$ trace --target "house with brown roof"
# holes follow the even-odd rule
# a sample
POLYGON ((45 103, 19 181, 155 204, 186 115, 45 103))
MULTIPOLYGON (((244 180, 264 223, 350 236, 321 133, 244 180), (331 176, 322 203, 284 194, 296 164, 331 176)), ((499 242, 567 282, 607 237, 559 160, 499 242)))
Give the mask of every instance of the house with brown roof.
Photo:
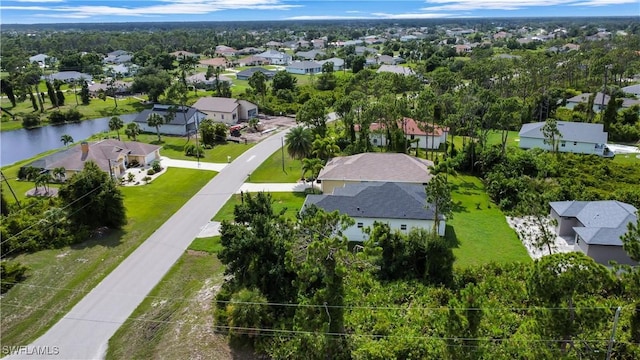
POLYGON ((238 60, 237 61, 238 66, 255 66, 268 65, 271 63, 268 59, 261 57, 253 55, 252 55, 245 57, 238 60))
POLYGON ((128 165, 136 162, 142 165, 149 165, 156 160, 160 160, 160 146, 137 142, 128 141, 124 142, 113 139, 108 139, 95 142, 84 142, 75 146, 41 158, 25 166, 32 167, 46 171, 52 171, 53 169, 63 167, 66 171, 65 178, 69 178, 74 174, 83 170, 86 162, 93 161, 100 169, 114 177, 121 177, 124 173, 128 165))
POLYGON ((216 58, 206 59, 199 62, 202 65, 208 66, 210 65, 214 67, 221 67, 225 68, 228 67, 228 61, 226 58, 218 57, 216 58))
POLYGON ((258 106, 248 101, 230 98, 218 97, 202 97, 192 107, 205 114, 206 118, 231 125, 235 124, 240 121, 245 121, 258 116, 258 106))
POLYGON ((334 193, 334 189, 342 187, 348 184, 388 182, 426 185, 432 178, 429 167, 433 166, 433 161, 422 159, 399 153, 363 153, 344 157, 336 157, 329 160, 318 176, 317 180, 321 185, 322 193, 329 194, 334 193))

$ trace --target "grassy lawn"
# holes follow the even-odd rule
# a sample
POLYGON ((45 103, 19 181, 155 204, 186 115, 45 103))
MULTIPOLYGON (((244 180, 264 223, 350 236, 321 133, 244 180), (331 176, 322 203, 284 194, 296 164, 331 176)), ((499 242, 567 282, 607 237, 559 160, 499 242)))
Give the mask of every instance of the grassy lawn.
POLYGON ((498 207, 490 201, 479 178, 471 176, 458 175, 449 179, 453 187, 452 198, 455 204, 453 218, 447 222, 447 239, 454 247, 454 253, 456 257, 456 266, 461 267, 484 264, 494 262, 531 261, 524 247, 519 240, 515 231, 508 226, 504 215, 498 207))
POLYGON ((177 359, 202 358, 226 360, 237 359, 232 354, 225 336, 212 334, 213 317, 212 300, 223 280, 223 267, 215 254, 200 251, 200 239, 196 239, 190 247, 181 257, 109 341, 106 359, 177 359))
MULTIPOLYGON (((273 202, 273 208, 276 213, 284 209, 286 209, 284 216, 293 219, 297 214, 302 206, 306 197, 306 193, 297 192, 293 193, 275 192, 271 194, 273 202)), ((234 219, 234 207, 242 202, 239 194, 234 194, 212 219, 214 221, 222 221, 226 220, 231 221, 234 219)))
MULTIPOLYGON (((20 167, 46 155, 52 154, 60 149, 55 149, 40 154, 33 158, 27 159, 2 168, 2 172, 11 187, 16 194, 19 201, 25 198, 25 193, 29 190, 35 187, 34 182, 28 181, 17 181, 17 175, 20 167)), ((6 184, 6 182, 2 181, 2 187, 5 198, 11 203, 15 202, 6 184)), ((55 184, 51 184, 48 186, 55 189, 59 186, 55 184)))
POLYGON ((251 175, 249 182, 258 183, 291 183, 296 182, 301 179, 302 164, 300 160, 296 160, 290 157, 286 151, 284 151, 284 167, 285 171, 283 171, 282 162, 282 154, 281 149, 275 152, 258 167, 251 175))
MULTIPOLYGON (((162 143, 157 143, 157 135, 153 134, 143 134, 138 137, 138 141, 160 145, 162 145, 161 155, 174 159, 189 160, 196 161, 195 157, 186 156, 184 153, 184 147, 187 143, 187 139, 183 137, 162 136, 162 143)), ((239 144, 230 142, 225 144, 216 146, 212 149, 205 150, 204 157, 199 160, 204 162, 227 163, 227 156, 231 156, 231 160, 235 159, 255 144, 239 144)), ((192 136, 190 143, 195 144, 195 140, 192 136)))
MULTIPOLYGON (((117 100, 118 106, 116 109, 113 99, 109 98, 105 101, 98 99, 92 99, 89 105, 76 105, 75 95, 69 91, 65 93, 65 105, 57 109, 48 102, 44 103, 45 111, 41 116, 44 126, 47 122, 48 114, 53 111, 58 110, 65 112, 70 109, 74 109, 80 112, 83 116, 83 120, 140 112, 148 106, 142 104, 140 101, 130 97, 117 100)), ((16 107, 12 107, 8 99, 2 98, 0 101, 1 106, 15 115, 17 120, 13 120, 7 115, 2 115, 1 131, 8 131, 22 128, 22 124, 19 114, 34 113, 30 100, 18 103, 16 107)))
POLYGON ((215 254, 222 250, 222 246, 220 242, 220 236, 214 236, 212 237, 200 238, 196 238, 189 247, 190 250, 196 251, 207 252, 205 253, 215 254))
POLYGON ((92 289, 202 187, 215 176, 215 172, 170 168, 168 172, 146 186, 120 188, 124 195, 128 218, 128 223, 122 230, 109 232, 102 237, 59 249, 41 251, 31 254, 17 256, 16 260, 29 267, 29 278, 6 293, 1 302, 2 310, 0 342, 4 345, 26 345, 42 334, 70 310, 86 293, 92 289))

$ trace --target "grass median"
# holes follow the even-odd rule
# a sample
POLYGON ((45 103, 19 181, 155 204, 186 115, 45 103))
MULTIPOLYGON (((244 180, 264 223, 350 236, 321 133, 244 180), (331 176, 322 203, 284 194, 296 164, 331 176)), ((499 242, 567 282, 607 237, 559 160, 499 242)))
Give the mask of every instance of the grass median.
POLYGON ((283 169, 283 157, 281 149, 279 149, 268 158, 251 174, 251 178, 246 182, 259 183, 294 183, 300 180, 302 173, 302 161, 291 158, 285 150, 284 153, 284 172, 283 169))
POLYGON ((2 299, 1 340, 2 345, 15 346, 26 345, 42 334, 53 325, 145 240, 180 208, 203 186, 215 176, 215 172, 186 169, 169 168, 166 173, 148 185, 135 187, 122 187, 127 211, 128 224, 121 230, 108 232, 105 236, 67 247, 17 256, 16 260, 29 267, 28 279, 10 290, 2 299))

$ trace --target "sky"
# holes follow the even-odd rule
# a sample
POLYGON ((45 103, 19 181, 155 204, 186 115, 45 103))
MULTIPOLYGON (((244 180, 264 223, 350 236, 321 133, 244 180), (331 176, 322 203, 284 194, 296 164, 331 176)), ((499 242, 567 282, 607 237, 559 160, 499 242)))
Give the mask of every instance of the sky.
POLYGON ((212 0, 136 0, 122 1, 100 0, 2 0, 0 7, 0 24, 138 22, 274 20, 366 19, 420 19, 514 17, 612 16, 640 16, 640 0, 417 0, 212 0))

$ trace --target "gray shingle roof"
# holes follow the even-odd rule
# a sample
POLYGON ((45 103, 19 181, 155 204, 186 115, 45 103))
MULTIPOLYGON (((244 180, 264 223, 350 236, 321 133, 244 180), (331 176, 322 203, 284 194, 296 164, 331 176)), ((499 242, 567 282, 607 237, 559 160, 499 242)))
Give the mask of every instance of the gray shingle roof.
POLYGON ((202 111, 212 111, 229 113, 234 111, 239 105, 238 101, 237 99, 220 97, 202 97, 192 106, 202 111))
POLYGON ((419 159, 405 154, 395 153, 363 153, 350 156, 332 158, 325 166, 320 173, 318 177, 321 181, 328 180, 365 181, 388 182, 401 182, 423 184, 428 183, 432 176, 428 168, 433 165, 433 162, 423 159, 419 159))
POLYGON ((272 78, 277 73, 274 71, 270 70, 260 67, 253 67, 241 71, 236 74, 237 77, 250 77, 256 72, 261 72, 268 78, 272 78))
POLYGON ((292 63, 288 65, 288 68, 297 69, 317 69, 322 67, 320 64, 314 61, 298 61, 292 63))
MULTIPOLYGON (((577 141, 581 142, 603 144, 607 142, 607 133, 603 131, 603 125, 599 124, 581 123, 575 122, 557 121, 558 129, 562 135, 562 140, 569 141, 577 141)), ((537 122, 523 125, 519 133, 520 137, 544 139, 542 129, 546 122, 537 122)))
POLYGON ((389 219, 433 220, 435 216, 432 206, 427 206, 424 186, 413 184, 408 184, 388 182, 384 183, 348 184, 331 195, 308 195, 302 208, 313 204, 327 211, 338 211, 351 217, 389 219))
POLYGON ((573 217, 579 220, 582 226, 572 228, 585 242, 591 245, 604 245, 623 246, 620 237, 627 232, 627 225, 628 223, 637 221, 637 209, 631 205, 617 201, 563 201, 559 202, 551 202, 550 205, 561 217, 573 217))
POLYGON ((626 93, 630 93, 638 95, 640 94, 640 84, 636 84, 636 85, 627 86, 622 88, 622 90, 626 93))
MULTIPOLYGON (((173 116, 170 121, 164 124, 175 125, 185 125, 185 120, 184 113, 186 109, 186 119, 190 120, 199 110, 194 107, 176 106, 173 116)), ((174 106, 166 105, 161 105, 157 104, 151 109, 146 109, 139 113, 133 121, 137 123, 147 123, 149 115, 152 113, 155 113, 163 117, 169 114, 169 110, 174 106)))

